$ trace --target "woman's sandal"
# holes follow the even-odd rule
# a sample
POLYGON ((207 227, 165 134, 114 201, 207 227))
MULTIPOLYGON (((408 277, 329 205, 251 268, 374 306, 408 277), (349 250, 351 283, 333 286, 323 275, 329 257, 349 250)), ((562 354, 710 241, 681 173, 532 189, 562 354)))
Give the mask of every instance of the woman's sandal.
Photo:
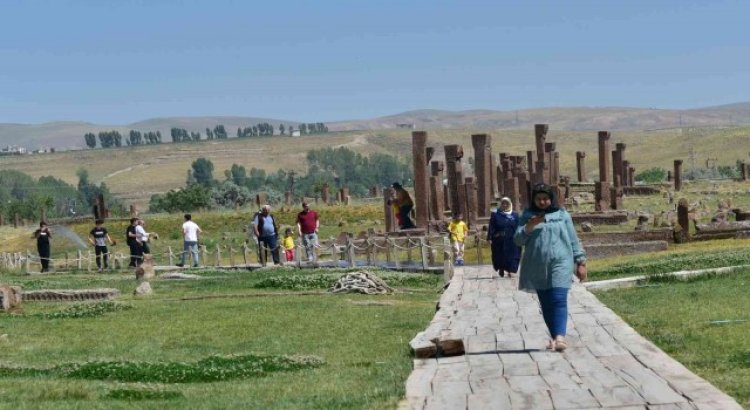
POLYGON ((567 349, 567 344, 565 340, 563 339, 558 339, 554 341, 554 350, 560 352, 565 351, 563 350, 567 349))
POLYGON ((552 339, 547 342, 546 347, 547 350, 555 350, 555 340, 552 340, 552 339))

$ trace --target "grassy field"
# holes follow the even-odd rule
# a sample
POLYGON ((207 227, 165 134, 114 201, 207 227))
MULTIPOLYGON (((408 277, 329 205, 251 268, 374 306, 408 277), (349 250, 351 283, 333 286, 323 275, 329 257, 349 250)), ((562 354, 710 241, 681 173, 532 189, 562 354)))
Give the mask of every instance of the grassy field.
POLYGON ((750 344, 747 339, 750 332, 750 300, 747 295, 750 288, 750 269, 743 272, 724 276, 699 278, 688 281, 662 280, 651 282, 645 287, 597 292, 597 297, 621 316, 641 334, 648 338, 670 355, 694 372, 732 396, 746 408, 750 408, 750 344))
POLYGON ((386 296, 334 295, 323 292, 343 272, 271 270, 262 271, 203 272, 204 281, 153 281, 154 295, 145 299, 129 296, 136 284, 130 275, 68 275, 42 279, 25 276, 3 276, 1 281, 32 289, 43 287, 85 288, 90 287, 115 287, 124 292, 116 308, 99 305, 25 303, 21 314, 0 316, 0 331, 3 354, 0 360, 0 391, 4 404, 16 408, 147 408, 357 408, 393 408, 404 392, 404 382, 412 367, 407 342, 428 323, 433 314, 439 275, 377 273, 393 286, 410 290, 386 296), (284 292, 278 296, 261 296, 270 292, 284 292), (299 291, 319 292, 323 294, 304 294, 299 291))
MULTIPOLYGON (((80 168, 88 169, 92 182, 104 182, 127 204, 134 203, 144 210, 151 195, 183 186, 191 164, 197 157, 206 157, 215 164, 214 174, 218 179, 234 163, 250 168, 255 167, 271 172, 281 169, 306 172, 305 154, 311 149, 345 146, 363 154, 378 152, 407 157, 411 152, 411 139, 409 130, 378 130, 376 131, 342 132, 296 138, 276 137, 217 140, 188 143, 61 152, 52 154, 18 157, 0 157, 0 168, 20 170, 35 177, 53 175, 73 184, 77 183, 76 171, 80 168)), ((689 170, 691 166, 688 157, 690 149, 694 150, 697 166, 702 166, 707 158, 715 158, 719 165, 733 165, 737 159, 746 159, 747 152, 739 152, 736 148, 750 144, 750 128, 681 131, 680 129, 614 133, 610 143, 623 142, 627 144, 626 157, 638 171, 656 166, 671 169, 673 159, 685 159, 684 169, 689 170)), ((485 132, 493 134, 493 153, 506 152, 526 155, 526 151, 534 149, 534 131, 478 129, 429 129, 428 145, 438 147, 437 158, 442 158, 442 145, 454 143, 462 144, 466 153, 466 162, 473 154, 470 134, 485 132)), ((588 151, 587 165, 590 179, 597 174, 596 132, 560 132, 551 124, 547 142, 557 142, 562 175, 575 175, 575 151, 588 151)))

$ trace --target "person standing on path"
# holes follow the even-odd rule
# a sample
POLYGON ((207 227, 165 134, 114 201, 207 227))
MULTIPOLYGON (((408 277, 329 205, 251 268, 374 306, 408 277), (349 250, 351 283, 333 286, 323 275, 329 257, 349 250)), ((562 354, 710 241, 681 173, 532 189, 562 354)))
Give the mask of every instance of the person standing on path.
POLYGON ((573 270, 582 282, 586 279, 587 273, 585 253, 579 242, 572 220, 567 211, 558 207, 553 188, 545 184, 536 184, 532 190, 532 205, 522 213, 514 238, 516 244, 523 247, 519 285, 520 290, 536 292, 540 302, 543 317, 551 336, 547 348, 559 351, 566 350, 567 298, 572 281, 573 270))
POLYGON ((109 235, 107 229, 103 225, 103 220, 98 218, 95 222, 95 227, 90 232, 89 237, 89 241, 95 248, 95 252, 96 264, 99 272, 102 272, 104 269, 109 270, 108 261, 108 253, 107 242, 112 245, 115 244, 109 235))
POLYGON ((286 228, 284 237, 283 241, 283 245, 285 252, 285 258, 287 262, 293 262, 295 257, 294 253, 295 249, 295 244, 293 234, 291 228, 286 228))
POLYGON ((130 218, 130 225, 126 229, 126 242, 129 247, 130 251, 130 260, 129 267, 135 267, 139 266, 142 262, 142 258, 143 254, 141 247, 137 241, 136 228, 138 222, 138 218, 130 218))
POLYGON ((280 258, 278 242, 278 226, 274 217, 270 212, 271 208, 270 205, 265 204, 262 208, 260 213, 256 215, 253 221, 253 227, 255 234, 259 239, 260 244, 262 244, 265 249, 271 251, 274 264, 279 266, 280 262, 280 258))
POLYGON ((199 261, 198 242, 199 234, 203 233, 200 227, 194 222, 193 223, 191 214, 185 214, 184 217, 185 222, 183 223, 182 227, 184 242, 183 251, 181 255, 180 262, 177 266, 182 267, 185 265, 186 257, 188 252, 192 253, 193 267, 199 267, 199 261))
POLYGON ((318 244, 318 232, 320 224, 318 214, 313 210, 311 210, 307 202, 303 202, 302 205, 303 209, 297 216, 297 222, 298 232, 305 248, 307 258, 309 262, 313 262, 315 259, 315 248, 318 244))
POLYGON ((464 261, 465 239, 468 232, 468 226, 463 220, 463 215, 459 212, 455 212, 453 219, 448 225, 447 229, 450 234, 450 241, 453 247, 455 263, 456 266, 464 266, 464 261))
POLYGON ((41 265, 41 273, 49 272, 49 267, 51 251, 50 240, 52 236, 47 224, 45 221, 41 221, 39 229, 36 230, 33 235, 37 242, 37 248, 41 265))
POLYGON ((500 201, 500 209, 491 214, 488 228, 487 239, 491 243, 491 248, 493 269, 498 273, 500 277, 504 277, 506 272, 510 278, 518 270, 521 253, 521 248, 516 245, 513 238, 519 223, 519 217, 517 213, 513 211, 512 202, 509 197, 503 197, 500 201))

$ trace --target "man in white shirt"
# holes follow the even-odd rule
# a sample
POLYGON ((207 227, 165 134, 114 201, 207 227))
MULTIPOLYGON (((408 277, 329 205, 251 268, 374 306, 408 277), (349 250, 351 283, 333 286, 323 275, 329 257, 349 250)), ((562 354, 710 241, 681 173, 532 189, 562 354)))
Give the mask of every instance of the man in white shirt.
POLYGON ((187 253, 190 252, 192 255, 193 263, 193 267, 198 267, 199 263, 198 244, 198 235, 203 232, 198 225, 191 220, 191 214, 185 214, 184 217, 185 221, 182 226, 184 241, 183 253, 181 254, 180 263, 176 265, 180 267, 184 266, 187 253))
MULTIPOLYGON (((139 219, 136 226, 136 240, 141 247, 144 254, 150 254, 150 248, 148 243, 149 241, 149 237, 153 234, 145 231, 145 222, 143 219, 139 219)), ((154 235, 155 239, 159 235, 154 235)))

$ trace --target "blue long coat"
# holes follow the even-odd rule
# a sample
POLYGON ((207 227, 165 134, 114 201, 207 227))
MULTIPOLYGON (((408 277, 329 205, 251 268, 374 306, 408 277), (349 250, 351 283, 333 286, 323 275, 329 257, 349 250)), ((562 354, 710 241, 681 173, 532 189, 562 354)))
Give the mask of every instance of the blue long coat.
POLYGON ((516 244, 524 247, 519 284, 519 289, 529 291, 556 288, 570 288, 575 263, 585 262, 586 258, 584 250, 579 241, 569 213, 563 209, 545 214, 544 221, 536 226, 531 233, 525 233, 525 225, 534 214, 527 208, 520 219, 518 227, 514 236, 516 244))
POLYGON ((491 214, 488 230, 487 240, 491 241, 492 258, 493 268, 497 271, 517 272, 521 255, 521 248, 516 245, 513 238, 519 222, 519 217, 517 213, 513 212, 506 214, 499 210, 491 214))

